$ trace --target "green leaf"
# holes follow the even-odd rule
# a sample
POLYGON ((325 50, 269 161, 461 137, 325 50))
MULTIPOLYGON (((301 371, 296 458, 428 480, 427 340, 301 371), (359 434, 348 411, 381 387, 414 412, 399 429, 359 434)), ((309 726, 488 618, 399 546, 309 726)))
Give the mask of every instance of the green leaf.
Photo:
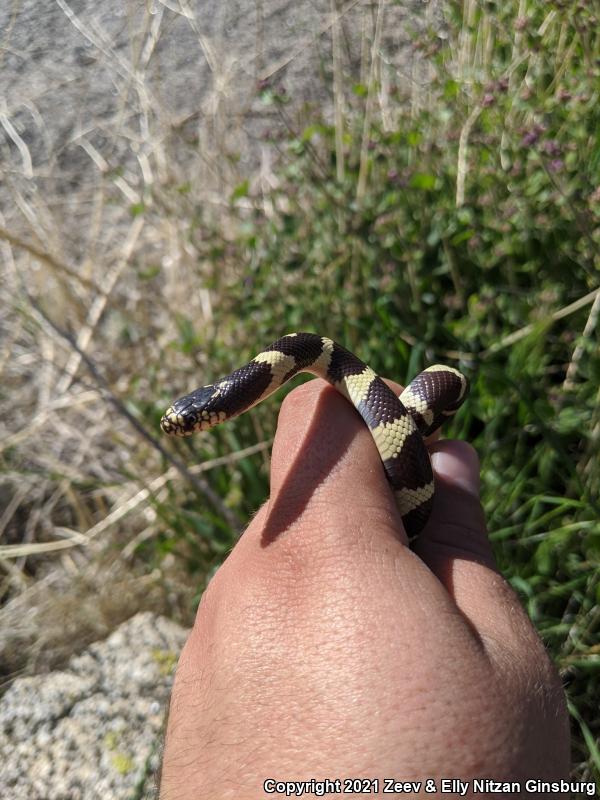
POLYGON ((433 175, 425 173, 415 173, 411 179, 410 184, 411 187, 427 191, 433 190, 436 186, 436 177, 433 175))
POLYGON ((144 213, 146 209, 144 202, 133 203, 129 208, 129 211, 132 217, 137 217, 144 213))
POLYGON ((161 273, 161 265, 151 265, 145 269, 138 270, 138 275, 140 279, 145 280, 150 280, 154 278, 161 273))
POLYGON ((452 79, 448 79, 444 85, 444 97, 446 100, 450 100, 454 98, 458 95, 460 84, 456 81, 452 79))
POLYGON ((230 202, 234 203, 237 199, 248 196, 249 190, 249 180, 247 179, 235 187, 230 197, 230 202))

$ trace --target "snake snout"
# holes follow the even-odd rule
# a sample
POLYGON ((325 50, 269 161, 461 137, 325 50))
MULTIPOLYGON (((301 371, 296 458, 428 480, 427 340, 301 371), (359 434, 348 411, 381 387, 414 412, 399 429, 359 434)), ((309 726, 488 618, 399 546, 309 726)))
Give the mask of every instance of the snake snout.
POLYGON ((192 434, 196 428, 197 419, 196 414, 188 410, 178 411, 176 405, 168 408, 165 412, 161 419, 160 424, 162 431, 168 435, 181 436, 187 436, 192 434))

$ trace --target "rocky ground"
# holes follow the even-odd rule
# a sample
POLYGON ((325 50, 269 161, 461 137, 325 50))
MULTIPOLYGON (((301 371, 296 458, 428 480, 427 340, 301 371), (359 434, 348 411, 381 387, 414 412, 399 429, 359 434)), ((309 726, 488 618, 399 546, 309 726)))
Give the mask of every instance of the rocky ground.
MULTIPOLYGON (((366 78, 378 4, 361 0, 182 0, 127 0, 103 0, 97 4, 70 0, 19 0, 0 4, 2 99, 0 107, 0 153, 6 185, 0 193, 0 207, 6 222, 31 226, 39 234, 49 226, 58 227, 64 236, 75 235, 77 220, 90 217, 90 193, 100 177, 120 171, 118 185, 132 203, 142 182, 145 186, 163 178, 174 160, 195 165, 197 178, 218 189, 222 185, 228 152, 241 175, 260 162, 264 131, 277 122, 273 109, 256 100, 256 86, 265 79, 284 86, 296 110, 309 100, 327 107, 331 93, 332 51, 332 21, 337 19, 340 59, 351 82, 366 78), (175 131, 183 135, 178 146, 167 151, 164 143, 175 131)), ((416 89, 424 83, 423 67, 410 47, 414 31, 430 25, 443 35, 438 0, 406 0, 401 3, 385 1, 380 44, 382 90, 393 84, 416 89)))
POLYGON ((106 640, 95 644, 69 662, 64 669, 49 674, 20 678, 14 681, 0 702, 0 796, 14 800, 126 800, 155 797, 155 774, 160 760, 163 724, 175 667, 186 633, 178 625, 164 618, 143 612, 122 625, 106 640))

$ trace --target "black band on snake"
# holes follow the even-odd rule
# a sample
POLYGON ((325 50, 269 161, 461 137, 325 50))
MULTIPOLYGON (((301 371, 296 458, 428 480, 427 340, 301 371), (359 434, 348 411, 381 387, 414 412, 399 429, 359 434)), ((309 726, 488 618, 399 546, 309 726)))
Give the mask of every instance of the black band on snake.
POLYGON ((416 537, 426 524, 433 504, 434 484, 430 457, 423 438, 433 432, 461 406, 468 392, 468 381, 457 369, 441 365, 431 366, 415 377, 398 398, 373 370, 353 354, 328 338, 309 333, 293 333, 279 339, 257 355, 252 361, 213 384, 202 387, 176 401, 165 413, 161 420, 162 431, 170 435, 187 436, 197 431, 206 430, 246 411, 266 398, 299 372, 308 372, 326 380, 354 406, 369 429, 379 453, 387 478, 394 493, 409 539, 416 537))

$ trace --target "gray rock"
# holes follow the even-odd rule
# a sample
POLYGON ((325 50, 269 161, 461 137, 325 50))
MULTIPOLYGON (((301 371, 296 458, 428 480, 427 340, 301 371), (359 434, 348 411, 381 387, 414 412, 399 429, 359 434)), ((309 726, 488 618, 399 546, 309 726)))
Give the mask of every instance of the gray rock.
POLYGON ((159 763, 163 724, 175 667, 187 633, 173 622, 146 612, 137 615, 122 625, 105 641, 93 644, 81 655, 71 659, 67 669, 49 674, 17 679, 0 701, 0 796, 18 800, 84 800, 131 798, 134 791, 137 798, 154 797, 154 776, 159 763))

